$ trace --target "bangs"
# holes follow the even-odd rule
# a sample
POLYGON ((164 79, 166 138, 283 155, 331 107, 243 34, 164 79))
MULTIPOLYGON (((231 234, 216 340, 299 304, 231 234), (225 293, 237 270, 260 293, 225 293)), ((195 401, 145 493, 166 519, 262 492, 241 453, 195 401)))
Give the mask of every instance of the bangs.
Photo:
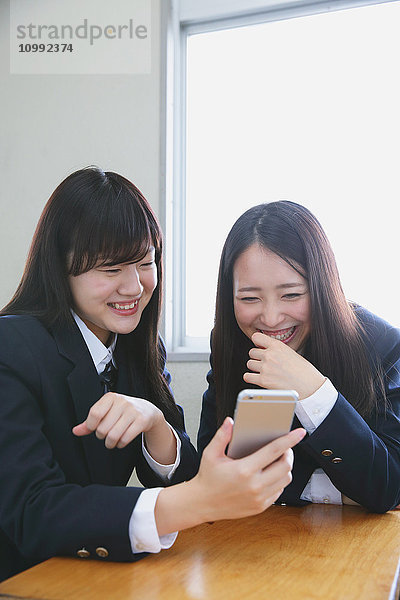
POLYGON ((299 274, 306 279, 308 278, 307 259, 304 243, 299 233, 296 221, 291 215, 286 215, 284 209, 286 209, 286 202, 279 202, 267 205, 260 205, 264 212, 263 216, 257 220, 255 228, 255 234, 257 242, 263 247, 277 255, 299 274), (268 207, 268 212, 264 209, 268 207))
POLYGON ((108 177, 99 191, 86 198, 84 202, 80 202, 80 213, 71 231, 67 233, 68 244, 66 253, 68 257, 69 275, 76 276, 82 274, 99 265, 114 265, 129 262, 137 262, 143 259, 149 251, 151 247, 155 248, 156 261, 160 256, 161 236, 158 226, 145 200, 136 188, 131 189, 120 182, 108 177))

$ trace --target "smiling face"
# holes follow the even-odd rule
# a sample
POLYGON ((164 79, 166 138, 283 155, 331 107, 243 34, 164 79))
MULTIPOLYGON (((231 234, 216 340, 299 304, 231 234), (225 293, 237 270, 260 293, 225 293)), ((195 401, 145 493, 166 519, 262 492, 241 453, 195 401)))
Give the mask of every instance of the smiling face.
POLYGON ((111 332, 125 334, 129 333, 137 327, 144 309, 151 299, 154 290, 157 284, 157 269, 154 258, 154 248, 151 248, 144 258, 138 262, 132 262, 111 266, 101 265, 77 276, 69 276, 69 283, 73 298, 73 309, 95 335, 106 345, 111 332))
POLYGON ((233 289, 234 311, 238 325, 245 335, 250 338, 256 331, 260 331, 283 342, 296 351, 302 348, 309 334, 311 326, 311 315, 309 294, 307 281, 285 261, 276 254, 258 245, 254 244, 241 254, 235 263, 233 273, 233 289))

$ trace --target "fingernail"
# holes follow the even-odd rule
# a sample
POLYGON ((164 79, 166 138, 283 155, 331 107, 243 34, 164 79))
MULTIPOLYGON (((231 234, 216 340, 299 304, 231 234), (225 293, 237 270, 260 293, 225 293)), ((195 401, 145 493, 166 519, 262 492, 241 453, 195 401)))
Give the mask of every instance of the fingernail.
POLYGON ((233 419, 230 417, 226 417, 223 423, 223 430, 228 429, 230 423, 233 423, 233 419))

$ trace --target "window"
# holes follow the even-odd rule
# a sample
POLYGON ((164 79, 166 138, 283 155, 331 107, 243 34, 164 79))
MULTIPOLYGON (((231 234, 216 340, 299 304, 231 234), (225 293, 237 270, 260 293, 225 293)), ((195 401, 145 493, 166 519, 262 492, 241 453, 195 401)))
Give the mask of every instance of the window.
MULTIPOLYGON (((346 295, 395 324, 400 324, 397 294, 393 288, 398 286, 394 269, 398 253, 399 187, 398 177, 400 126, 400 89, 397 82, 399 41, 400 1, 380 3, 335 2, 336 7, 352 5, 349 9, 323 13, 325 2, 315 2, 312 9, 299 6, 257 14, 237 17, 234 21, 215 21, 185 24, 181 29, 180 112, 174 116, 180 122, 178 151, 175 155, 175 179, 180 181, 175 207, 174 262, 175 285, 171 300, 175 321, 169 341, 170 350, 208 352, 208 338, 212 326, 219 258, 224 240, 234 221, 249 207, 267 201, 287 199, 306 205, 319 219, 333 246, 346 295)), ((282 3, 264 2, 270 8, 282 3)))

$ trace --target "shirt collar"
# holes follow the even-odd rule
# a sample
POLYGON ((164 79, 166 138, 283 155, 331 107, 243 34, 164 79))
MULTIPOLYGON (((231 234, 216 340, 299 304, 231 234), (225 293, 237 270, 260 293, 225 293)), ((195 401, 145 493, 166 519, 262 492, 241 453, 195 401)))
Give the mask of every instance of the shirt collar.
POLYGON ((97 371, 100 375, 111 359, 116 367, 113 355, 117 340, 117 334, 115 334, 111 343, 107 348, 88 327, 78 315, 71 309, 71 312, 75 321, 79 328, 89 351, 97 371))

